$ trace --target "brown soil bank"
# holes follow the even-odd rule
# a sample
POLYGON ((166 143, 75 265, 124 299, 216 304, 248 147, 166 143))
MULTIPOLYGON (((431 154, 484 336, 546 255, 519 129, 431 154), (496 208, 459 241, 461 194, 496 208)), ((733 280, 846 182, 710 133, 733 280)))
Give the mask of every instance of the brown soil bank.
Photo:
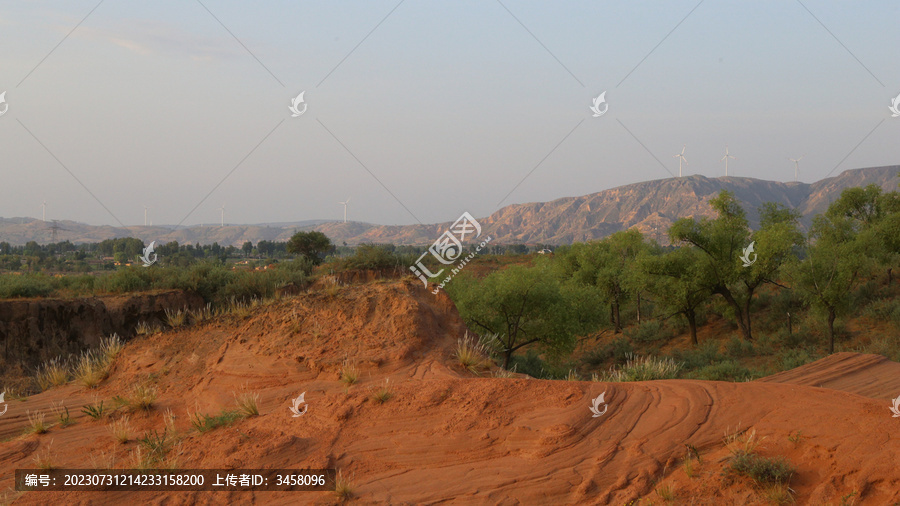
MULTIPOLYGON (((249 317, 234 315, 176 331, 132 340, 116 360, 108 380, 92 391, 72 384, 9 403, 9 412, 0 418, 0 492, 11 486, 14 468, 35 468, 35 457, 49 458, 55 468, 136 467, 141 445, 135 441, 150 430, 163 431, 166 410, 172 409, 177 437, 169 456, 178 468, 338 468, 352 483, 354 504, 767 504, 769 491, 746 478, 723 474, 729 452, 722 441, 725 433, 752 429, 763 442, 756 451, 766 457, 786 457, 797 469, 790 483, 797 504, 838 504, 847 497, 859 504, 889 504, 900 500, 900 419, 892 418, 886 401, 826 388, 767 382, 732 383, 679 380, 626 383, 575 382, 477 376, 460 368, 452 357, 456 342, 467 330, 445 295, 434 296, 417 282, 400 281, 343 287, 283 300, 256 308, 249 317), (97 422, 78 412, 82 405, 127 394, 139 382, 154 386, 159 394, 151 410, 130 413, 131 436, 125 445, 115 440, 106 426, 119 412, 97 422), (204 433, 191 428, 188 412, 215 414, 234 407, 234 395, 242 389, 259 394, 259 414, 204 433), (51 403, 63 401, 76 422, 68 427, 54 426, 45 434, 21 435, 28 424, 27 411, 49 411, 51 403), (359 382, 349 387, 340 380, 344 361, 359 367, 359 382), (303 417, 291 417, 291 399, 305 391, 309 409, 303 417), (604 391, 609 411, 595 419, 589 411, 590 401, 604 391), (688 473, 682 462, 687 445, 703 457, 688 473), (388 380, 394 395, 382 404, 372 394, 388 380)), ((18 504, 335 504, 340 501, 331 493, 171 493, 31 492, 7 496, 18 504)), ((871 356, 853 355, 846 360, 869 361, 871 356)), ((877 368, 875 374, 892 374, 889 368, 877 368)), ((834 370, 848 367, 844 360, 834 370)))
POLYGON ((0 363, 8 365, 19 364, 31 367, 58 355, 76 354, 88 347, 98 346, 100 338, 116 333, 123 338, 132 337, 138 322, 159 323, 165 321, 165 310, 187 308, 194 309, 203 306, 203 299, 197 294, 174 290, 143 294, 69 299, 26 299, 0 300, 0 363))

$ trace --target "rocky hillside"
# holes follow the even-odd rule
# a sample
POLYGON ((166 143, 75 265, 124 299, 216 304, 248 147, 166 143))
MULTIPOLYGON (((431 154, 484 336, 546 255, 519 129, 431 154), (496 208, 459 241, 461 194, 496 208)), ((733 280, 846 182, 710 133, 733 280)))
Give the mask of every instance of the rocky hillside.
MULTIPOLYGON (((840 175, 810 184, 795 182, 785 183, 738 177, 709 178, 698 175, 637 183, 578 197, 569 197, 541 203, 514 204, 504 207, 490 216, 478 219, 495 243, 533 243, 564 244, 601 238, 617 231, 635 227, 664 243, 668 226, 680 217, 712 215, 708 201, 724 189, 734 192, 747 211, 752 226, 757 225, 756 209, 765 202, 776 202, 800 211, 807 226, 814 215, 823 211, 845 188, 875 184, 886 190, 897 190, 899 165, 843 171, 840 175)), ((59 223, 64 230, 57 230, 58 239, 76 242, 92 242, 115 237, 135 236, 147 241, 193 243, 231 245, 240 246, 244 241, 287 240, 297 229, 314 229, 324 232, 336 243, 386 242, 397 244, 430 244, 449 226, 450 222, 426 225, 386 226, 355 222, 328 222, 311 225, 307 222, 292 224, 213 226, 183 228, 175 231, 164 227, 95 227, 67 221, 59 223)), ((47 224, 36 219, 0 219, 0 240, 20 245, 30 240, 50 242, 51 231, 47 224)))

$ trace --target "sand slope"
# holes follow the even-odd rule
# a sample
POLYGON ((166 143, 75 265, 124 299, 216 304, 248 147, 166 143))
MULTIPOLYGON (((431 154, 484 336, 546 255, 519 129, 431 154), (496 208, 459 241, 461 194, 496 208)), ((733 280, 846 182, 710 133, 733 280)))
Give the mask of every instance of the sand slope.
MULTIPOLYGON (((93 393, 73 384, 11 403, 0 423, 0 449, 0 491, 11 485, 14 468, 33 467, 33 456, 49 448, 57 467, 95 467, 115 458, 115 467, 132 467, 131 455, 137 443, 116 444, 105 425, 78 414, 74 426, 51 428, 47 434, 19 436, 27 420, 25 410, 47 410, 51 402, 63 400, 73 414, 95 394, 104 400, 125 393, 132 383, 151 381, 161 392, 152 412, 131 414, 136 433, 163 427, 163 411, 171 409, 182 437, 177 465, 182 468, 337 467, 352 478, 357 504, 624 504, 643 497, 661 503, 655 489, 671 485, 680 504, 753 504, 762 501, 763 492, 744 478, 728 479, 722 476, 725 432, 753 429, 764 439, 760 454, 785 456, 799 469, 790 485, 799 504, 836 504, 853 491, 869 505, 900 501, 900 418, 892 418, 884 398, 899 365, 862 355, 836 356, 805 366, 807 373, 790 376, 790 383, 767 381, 733 383, 680 380, 615 384, 476 377, 454 364, 451 353, 466 329, 450 301, 408 281, 345 287, 335 294, 311 293, 258 308, 248 319, 225 319, 131 342, 117 360, 110 378, 93 393), (260 394, 260 415, 204 434, 191 430, 186 411, 215 412, 233 407, 233 394, 243 387, 260 394), (359 365, 361 381, 348 390, 339 380, 340 363, 348 359, 359 365), (703 459, 692 479, 681 467, 686 445, 697 447, 703 459), (291 418, 289 401, 304 390, 310 409, 304 417, 291 418), (373 400, 371 392, 390 378, 395 396, 382 405, 373 400), (591 418, 590 400, 606 390, 607 414, 591 418), (873 392, 876 398, 807 384, 841 385, 873 392), (852 379, 864 369, 878 380, 868 384, 852 379)), ((131 501, 154 504, 333 504, 336 497, 326 493, 72 493, 21 494, 14 504, 74 503, 115 504, 131 501)))

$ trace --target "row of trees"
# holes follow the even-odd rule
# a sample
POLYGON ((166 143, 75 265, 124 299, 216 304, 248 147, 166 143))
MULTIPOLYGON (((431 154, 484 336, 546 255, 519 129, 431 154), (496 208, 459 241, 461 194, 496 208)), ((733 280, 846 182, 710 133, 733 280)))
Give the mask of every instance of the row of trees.
POLYGON ((769 284, 776 290, 791 290, 808 307, 822 316, 827 330, 830 353, 834 350, 835 320, 848 312, 853 289, 862 281, 880 273, 891 283, 893 267, 900 261, 900 193, 884 191, 876 186, 848 189, 823 214, 815 217, 807 234, 802 233, 798 213, 769 202, 759 209, 759 229, 750 230, 746 214, 731 192, 724 191, 710 201, 715 218, 686 218, 676 221, 668 230, 673 246, 663 248, 634 229, 614 234, 602 240, 559 248, 552 258, 538 258, 532 267, 519 266, 497 271, 480 280, 463 274, 446 287, 469 324, 483 332, 499 335, 507 366, 514 352, 532 344, 540 344, 546 352, 557 355, 573 348, 576 339, 608 324, 613 332, 621 332, 624 325, 621 308, 628 301, 635 309, 638 323, 643 318, 642 307, 653 306, 659 318, 684 317, 693 342, 697 344, 697 316, 701 309, 717 299, 725 302, 744 340, 753 340, 754 299, 762 287, 769 284), (749 267, 741 258, 752 242, 754 250, 749 267))

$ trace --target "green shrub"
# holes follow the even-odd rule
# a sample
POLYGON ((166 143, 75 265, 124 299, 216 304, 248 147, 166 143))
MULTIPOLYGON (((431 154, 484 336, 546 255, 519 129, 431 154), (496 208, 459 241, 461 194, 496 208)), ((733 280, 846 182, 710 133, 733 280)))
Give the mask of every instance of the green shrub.
POLYGON ((641 343, 647 343, 659 341, 664 341, 670 339, 673 335, 672 331, 666 327, 663 323, 657 320, 648 320, 635 327, 630 328, 625 331, 626 336, 636 342, 641 343))
POLYGON ((615 367, 597 377, 598 381, 618 382, 641 381, 645 381, 665 379, 672 379, 676 377, 681 369, 681 365, 670 358, 659 358, 651 356, 645 357, 632 357, 623 365, 615 367))
POLYGON ((700 368, 688 374, 688 377, 701 380, 718 381, 730 381, 734 382, 741 381, 746 381, 760 375, 758 375, 734 360, 727 360, 718 363, 700 368))
POLYGON ((703 341, 694 349, 677 350, 672 354, 675 360, 684 364, 684 368, 690 370, 712 365, 727 358, 720 354, 718 343, 714 341, 703 341))
POLYGON ((192 426, 200 432, 206 432, 222 426, 226 426, 243 417, 239 411, 230 411, 222 410, 219 415, 211 415, 199 413, 194 413, 189 415, 192 426))
POLYGON ((815 361, 823 357, 818 354, 817 352, 811 352, 805 348, 795 348, 783 350, 778 356, 778 359, 781 365, 781 370, 789 370, 815 361))
POLYGON ((776 484, 787 483, 796 470, 784 457, 770 458, 760 456, 753 453, 741 451, 732 456, 729 463, 730 470, 738 474, 748 476, 759 484, 776 484))
POLYGON ((737 337, 732 337, 726 345, 726 353, 729 357, 738 358, 754 356, 756 351, 753 343, 737 337))
POLYGON ((11 275, 0 275, 0 298, 18 298, 45 297, 49 295, 53 292, 53 287, 51 279, 42 274, 30 274, 18 275, 15 274, 11 275))

